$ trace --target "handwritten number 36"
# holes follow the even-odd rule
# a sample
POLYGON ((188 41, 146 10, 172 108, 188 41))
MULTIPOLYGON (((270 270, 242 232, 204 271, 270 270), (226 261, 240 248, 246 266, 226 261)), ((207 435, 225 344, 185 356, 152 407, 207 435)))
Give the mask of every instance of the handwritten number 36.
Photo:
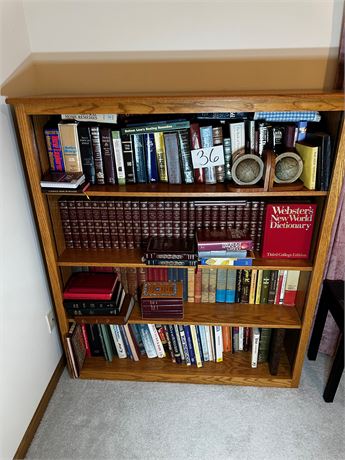
POLYGON ((205 150, 200 150, 197 154, 200 160, 200 164, 203 166, 205 166, 209 163, 214 163, 218 161, 219 160, 219 156, 215 154, 214 153, 214 149, 211 149, 208 154, 203 151, 205 150))

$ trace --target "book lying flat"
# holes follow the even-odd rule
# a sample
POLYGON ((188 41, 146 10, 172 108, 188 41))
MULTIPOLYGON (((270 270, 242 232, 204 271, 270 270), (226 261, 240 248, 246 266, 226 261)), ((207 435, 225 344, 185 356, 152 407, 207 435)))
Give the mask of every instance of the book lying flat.
POLYGON ((214 251, 227 250, 231 251, 244 250, 253 250, 254 246, 253 241, 249 238, 248 233, 243 230, 236 229, 214 230, 207 230, 203 229, 201 230, 197 230, 197 239, 198 251, 214 251))
POLYGON ((196 258, 196 245, 194 239, 173 238, 161 237, 151 237, 149 240, 145 256, 148 259, 166 259, 175 258, 181 260, 186 259, 190 259, 192 260, 196 258))
POLYGON ((88 299, 111 300, 117 279, 117 273, 104 273, 82 272, 72 274, 72 275, 68 281, 63 294, 63 299, 88 299))
POLYGON ((144 282, 143 286, 141 298, 141 302, 146 300, 157 299, 180 299, 182 302, 183 296, 183 285, 181 281, 173 282, 144 282))
POLYGON ((42 188, 62 189, 75 189, 85 182, 85 177, 83 173, 51 172, 47 172, 43 177, 40 183, 42 188))

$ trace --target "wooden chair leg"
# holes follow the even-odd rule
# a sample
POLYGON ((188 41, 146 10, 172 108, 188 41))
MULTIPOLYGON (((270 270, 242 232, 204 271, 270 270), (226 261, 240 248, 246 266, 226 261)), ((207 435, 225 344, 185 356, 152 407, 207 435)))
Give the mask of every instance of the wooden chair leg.
POLYGON ((341 334, 336 354, 332 366, 326 386, 324 391, 323 396, 325 402, 333 402, 339 383, 341 377, 344 369, 344 341, 343 343, 344 338, 343 334, 341 334))

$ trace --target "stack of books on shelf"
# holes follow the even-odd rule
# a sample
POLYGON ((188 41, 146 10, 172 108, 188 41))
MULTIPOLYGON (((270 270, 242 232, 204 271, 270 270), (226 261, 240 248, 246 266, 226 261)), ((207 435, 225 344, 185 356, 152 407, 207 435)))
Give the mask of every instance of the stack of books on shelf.
POLYGON ((146 250, 144 258, 146 265, 153 265, 190 266, 196 266, 198 261, 198 257, 196 253, 196 245, 194 239, 180 239, 164 237, 150 237, 146 250))
POLYGON ((87 249, 126 249, 141 248, 146 249, 148 241, 151 237, 182 239, 194 239, 196 230, 216 230, 235 229, 247 231, 256 251, 260 251, 263 225, 263 220, 265 205, 264 201, 250 200, 231 200, 225 199, 221 201, 210 200, 206 201, 184 200, 155 200, 129 199, 125 200, 103 199, 79 199, 63 197, 59 199, 60 214, 66 248, 87 249))
POLYGON ((188 366, 194 365, 199 368, 210 362, 221 363, 227 353, 251 353, 248 357, 248 366, 256 368, 259 363, 269 362, 270 371, 273 375, 277 374, 283 343, 285 329, 245 328, 245 333, 240 335, 237 327, 219 326, 160 324, 127 324, 123 325, 109 324, 79 324, 73 323, 69 333, 66 338, 70 352, 69 357, 73 376, 79 376, 85 358, 102 356, 108 361, 128 358, 135 361, 145 358, 163 358, 168 357, 172 363, 181 364, 188 366))
POLYGON ((253 252, 254 246, 252 239, 250 239, 247 232, 239 229, 227 229, 225 230, 198 230, 196 235, 199 261, 203 265, 224 265, 247 266, 252 266, 254 257, 255 257, 253 252))
POLYGON ((83 316, 89 317, 94 316, 116 316, 119 322, 127 322, 134 305, 134 298, 127 293, 125 291, 116 272, 88 272, 85 271, 72 274, 67 283, 63 293, 64 305, 67 314, 74 317, 83 316))
POLYGON ((182 282, 147 282, 143 283, 140 299, 142 319, 150 319, 154 318, 159 319, 170 318, 183 319, 183 286, 182 282))
POLYGON ((272 149, 276 155, 289 151, 297 151, 301 156, 305 164, 305 171, 302 177, 306 188, 328 190, 332 159, 330 136, 324 132, 312 133, 307 132, 307 122, 321 121, 318 112, 267 112, 245 113, 231 113, 182 115, 177 119, 172 119, 152 116, 117 116, 113 114, 95 115, 92 121, 87 122, 80 116, 75 116, 76 120, 55 118, 45 126, 44 130, 51 171, 64 171, 69 173, 84 172, 87 182, 98 185, 113 184, 155 183, 186 184, 201 183, 212 184, 232 181, 231 166, 238 156, 252 154, 262 157, 265 149, 272 149), (222 145, 224 156, 224 164, 216 167, 194 167, 191 151, 222 145))
POLYGON ((60 191, 73 192, 86 191, 90 183, 85 183, 85 176, 82 172, 74 173, 70 173, 55 171, 48 171, 43 177, 40 183, 41 187, 46 191, 52 192, 57 191, 62 192, 60 191))

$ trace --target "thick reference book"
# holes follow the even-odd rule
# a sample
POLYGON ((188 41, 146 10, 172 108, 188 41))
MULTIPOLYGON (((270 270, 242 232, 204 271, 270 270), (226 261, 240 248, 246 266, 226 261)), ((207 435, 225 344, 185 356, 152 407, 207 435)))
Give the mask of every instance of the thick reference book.
POLYGON ((269 258, 302 258, 307 259, 309 256, 310 246, 312 237, 317 205, 308 203, 276 203, 272 204, 267 204, 264 222, 264 227, 262 247, 262 257, 269 258))
POLYGON ((78 299, 111 300, 117 279, 117 274, 109 272, 79 272, 73 274, 69 279, 63 293, 63 299, 78 299))
POLYGON ((82 163, 80 151, 78 133, 77 128, 78 124, 77 122, 71 123, 60 123, 58 124, 64 163, 65 171, 70 173, 81 172, 83 171, 82 167, 82 163))
POLYGON ((41 187, 47 189, 45 188, 60 189, 69 189, 73 190, 76 189, 85 182, 85 177, 82 172, 72 173, 53 171, 45 173, 40 183, 41 187))
POLYGON ((248 236, 247 232, 243 230, 237 229, 209 230, 207 229, 198 229, 197 232, 197 243, 199 251, 211 251, 224 250, 224 249, 232 251, 239 250, 253 250, 253 242, 248 236))

